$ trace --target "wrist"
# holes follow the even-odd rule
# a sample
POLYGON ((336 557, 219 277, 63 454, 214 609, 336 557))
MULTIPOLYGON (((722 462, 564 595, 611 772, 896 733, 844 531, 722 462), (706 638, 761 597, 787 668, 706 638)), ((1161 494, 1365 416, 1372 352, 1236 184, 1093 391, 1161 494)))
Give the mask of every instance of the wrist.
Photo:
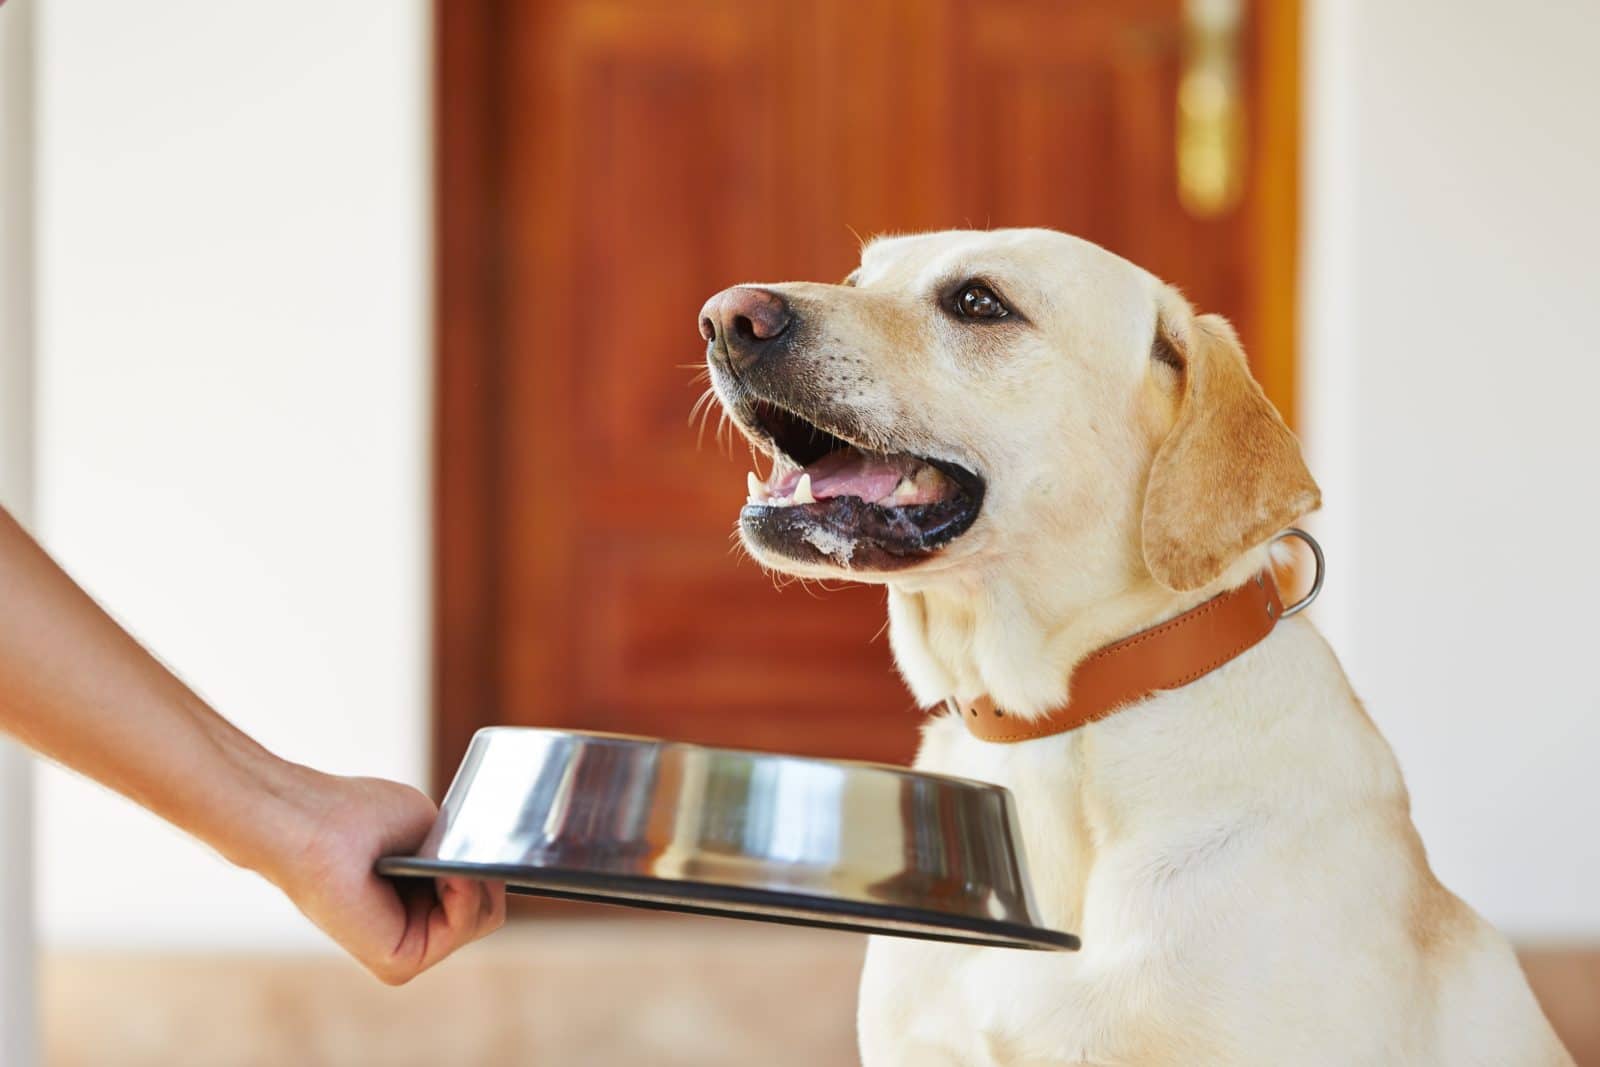
POLYGON ((217 739, 226 771, 219 781, 209 802, 202 801, 201 825, 193 831, 229 862, 262 875, 275 884, 281 884, 283 873, 294 869, 295 858, 307 852, 318 820, 315 807, 320 785, 328 776, 304 766, 281 758, 229 727, 227 736, 217 739))

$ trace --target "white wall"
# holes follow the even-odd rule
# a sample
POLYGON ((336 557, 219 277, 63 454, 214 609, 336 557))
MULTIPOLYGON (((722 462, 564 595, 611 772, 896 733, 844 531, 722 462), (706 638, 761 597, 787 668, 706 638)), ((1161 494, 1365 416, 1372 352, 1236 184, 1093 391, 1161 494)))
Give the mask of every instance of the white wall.
POLYGON ((1593 59, 1600 7, 1558 0, 1510 4, 1481 0, 1312 0, 1310 30, 1307 274, 1309 368, 1305 400, 1313 460, 1324 483, 1331 570, 1323 624, 1405 767, 1424 841, 1443 880, 1505 929, 1521 937, 1600 936, 1600 686, 1595 683, 1600 575, 1593 542, 1600 527, 1600 446, 1594 433, 1600 393, 1600 267, 1600 67, 1593 59))
MULTIPOLYGON (((283 755, 327 769, 421 781, 425 766, 428 299, 428 27, 424 0, 50 0, 39 17, 40 361, 38 380, 38 530, 50 549, 108 607, 226 714, 283 755)), ((41 782, 39 911, 47 944, 281 946, 321 942, 281 896, 120 799, 56 770, 41 782)))
MULTIPOLYGON (((0 503, 25 522, 30 517, 32 500, 33 316, 33 0, 19 0, 0 11, 0 503)), ((33 885, 33 760, 21 747, 0 738, 0 860, 6 876, 0 878, 0 1062, 23 1067, 36 1059, 36 990, 33 885)))

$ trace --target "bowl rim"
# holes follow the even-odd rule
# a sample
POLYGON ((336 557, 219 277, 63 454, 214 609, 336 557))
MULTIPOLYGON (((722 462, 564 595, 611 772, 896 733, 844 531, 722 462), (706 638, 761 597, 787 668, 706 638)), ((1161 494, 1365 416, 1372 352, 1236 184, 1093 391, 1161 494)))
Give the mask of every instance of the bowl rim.
POLYGON ((836 930, 845 932, 991 947, 1043 951, 1077 951, 1082 940, 1074 933, 1024 923, 841 897, 685 879, 497 863, 483 863, 412 856, 387 856, 378 861, 374 870, 383 876, 414 878, 460 876, 505 882, 508 892, 624 907, 836 930), (758 910, 764 907, 785 909, 786 914, 758 910))
POLYGON ((1005 785, 959 775, 923 770, 905 765, 850 758, 794 754, 777 751, 713 745, 633 734, 553 726, 521 726, 508 724, 482 727, 475 731, 469 743, 469 749, 481 738, 492 739, 489 735, 504 733, 521 734, 547 734, 591 740, 618 742, 659 749, 679 749, 748 758, 778 759, 842 768, 874 771, 901 777, 1000 792, 1010 801, 1012 793, 1005 785))

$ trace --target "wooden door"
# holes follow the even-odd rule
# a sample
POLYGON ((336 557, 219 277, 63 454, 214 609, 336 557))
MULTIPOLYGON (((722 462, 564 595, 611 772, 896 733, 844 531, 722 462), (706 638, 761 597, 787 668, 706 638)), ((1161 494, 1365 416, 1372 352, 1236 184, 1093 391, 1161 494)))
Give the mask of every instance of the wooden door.
POLYGON ((1091 238, 1182 285, 1200 305, 1233 316, 1272 395, 1290 411, 1295 5, 1262 5, 1246 22, 1244 69, 1251 147, 1243 202, 1218 218, 1195 219, 1177 199, 1173 141, 1184 28, 1179 0, 994 0, 978 7, 952 0, 440 0, 438 603, 436 765, 443 783, 475 727, 495 723, 564 725, 806 753, 904 761, 913 751, 919 714, 892 670, 879 589, 778 586, 735 550, 730 534, 744 493, 745 448, 701 441, 688 419, 703 353, 695 313, 706 296, 736 281, 841 278, 856 261, 858 235, 961 226, 1045 225, 1091 238))

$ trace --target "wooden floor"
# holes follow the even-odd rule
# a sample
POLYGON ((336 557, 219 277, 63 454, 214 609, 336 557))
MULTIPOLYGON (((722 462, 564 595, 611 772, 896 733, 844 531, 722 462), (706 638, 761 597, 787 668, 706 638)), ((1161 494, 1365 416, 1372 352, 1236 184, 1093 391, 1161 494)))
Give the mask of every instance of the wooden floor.
MULTIPOLYGON (((55 954, 45 959, 41 985, 48 1067, 232 1067, 364 1067, 515 1065, 558 1067, 590 1065, 821 1067, 854 1063, 853 1000, 864 940, 851 935, 701 919, 648 921, 571 920, 519 925, 469 949, 451 963, 399 990, 382 987, 339 957, 55 954)), ((1529 977, 1580 1064, 1600 1067, 1600 952, 1547 949, 1524 954, 1529 977)))

